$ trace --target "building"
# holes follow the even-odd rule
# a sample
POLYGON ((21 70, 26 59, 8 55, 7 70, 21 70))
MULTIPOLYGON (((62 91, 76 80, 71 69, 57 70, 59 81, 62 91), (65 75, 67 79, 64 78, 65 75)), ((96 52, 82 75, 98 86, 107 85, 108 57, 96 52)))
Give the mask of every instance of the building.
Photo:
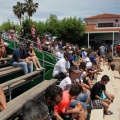
POLYGON ((89 17, 84 19, 84 20, 86 24, 86 29, 85 36, 84 36, 88 46, 91 44, 99 44, 104 43, 110 45, 115 46, 120 43, 120 14, 108 14, 104 13, 106 14, 97 14, 99 15, 89 17))

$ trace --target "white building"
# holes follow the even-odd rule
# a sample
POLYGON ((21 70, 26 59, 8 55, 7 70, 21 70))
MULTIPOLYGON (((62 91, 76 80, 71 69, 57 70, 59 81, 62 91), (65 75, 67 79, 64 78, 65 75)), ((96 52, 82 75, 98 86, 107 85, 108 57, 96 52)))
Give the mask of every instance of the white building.
POLYGON ((91 44, 96 44, 105 43, 111 45, 116 45, 120 43, 120 14, 100 14, 98 15, 89 17, 84 19, 84 20, 86 24, 85 40, 87 40, 88 46, 91 44))

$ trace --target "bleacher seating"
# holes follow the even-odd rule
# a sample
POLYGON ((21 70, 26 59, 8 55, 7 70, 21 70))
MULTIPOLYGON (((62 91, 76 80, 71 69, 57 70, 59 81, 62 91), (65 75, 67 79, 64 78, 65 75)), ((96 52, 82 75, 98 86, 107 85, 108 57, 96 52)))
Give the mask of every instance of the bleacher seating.
POLYGON ((7 119, 16 113, 18 112, 16 111, 20 111, 20 110, 23 106, 27 100, 33 99, 37 99, 37 97, 39 97, 47 88, 48 87, 51 85, 56 84, 57 80, 55 79, 51 79, 53 80, 48 80, 50 81, 46 80, 44 81, 34 87, 20 95, 14 99, 12 100, 8 103, 7 102, 8 108, 1 112, 0 113, 0 118, 1 120, 5 120, 7 119))

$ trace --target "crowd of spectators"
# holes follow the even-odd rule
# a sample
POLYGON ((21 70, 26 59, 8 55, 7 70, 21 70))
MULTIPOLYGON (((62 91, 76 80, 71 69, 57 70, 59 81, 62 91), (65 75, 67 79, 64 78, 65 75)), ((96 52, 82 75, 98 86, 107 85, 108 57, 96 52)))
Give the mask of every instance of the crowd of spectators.
MULTIPOLYGON (((95 77, 102 71, 101 66, 105 64, 104 59, 104 52, 100 53, 100 54, 96 51, 89 54, 85 48, 82 48, 81 51, 75 49, 69 49, 69 43, 67 43, 64 48, 63 55, 63 56, 59 59, 54 67, 53 73, 53 77, 58 79, 59 81, 57 85, 51 86, 47 89, 44 98, 45 99, 41 102, 44 102, 50 111, 49 112, 50 114, 45 116, 50 120, 70 120, 74 119, 79 120, 86 120, 87 114, 87 108, 90 104, 90 100, 101 100, 104 108, 104 112, 106 115, 110 115, 114 113, 108 109, 110 104, 112 103, 114 99, 114 95, 111 94, 107 92, 106 88, 106 84, 108 83, 110 79, 107 75, 103 75, 100 81, 96 82, 93 86, 92 81, 92 80, 97 78, 95 77), (106 97, 102 97, 103 92, 106 97)), ((111 56, 111 52, 109 52, 108 57, 108 58, 111 56)), ((107 63, 112 62, 108 60, 107 63)), ((110 65, 108 63, 108 70, 110 65)), ((30 115, 27 116, 30 117, 30 115)))
MULTIPOLYGON (((77 45, 76 45, 69 43, 64 43, 62 40, 58 41, 56 39, 52 39, 49 34, 47 34, 41 39, 40 35, 35 35, 36 32, 34 24, 31 29, 31 42, 25 45, 25 41, 24 41, 20 43, 20 47, 15 49, 13 53, 12 61, 12 65, 16 67, 22 67, 24 71, 24 74, 26 74, 33 71, 33 65, 35 66, 36 70, 40 70, 43 69, 40 64, 38 59, 32 47, 36 47, 37 49, 46 51, 54 55, 58 58, 53 71, 53 77, 59 80, 58 85, 50 86, 46 91, 42 102, 34 101, 28 101, 23 108, 23 118, 24 120, 35 119, 46 120, 44 119, 55 120, 70 120, 74 119, 81 120, 85 120, 86 118, 86 111, 90 100, 98 100, 98 99, 102 101, 104 108, 104 112, 107 116, 108 115, 114 114, 109 110, 108 111, 109 106, 114 99, 114 95, 110 94, 106 91, 106 85, 109 81, 110 80, 108 76, 104 75, 99 82, 98 82, 94 85, 92 84, 92 80, 96 79, 97 75, 101 72, 102 72, 101 65, 106 63, 105 62, 105 56, 107 59, 108 65, 108 69, 109 71, 112 60, 112 54, 110 50, 106 52, 106 48, 103 44, 98 48, 100 49, 96 50, 89 54, 86 48, 81 48, 77 45), (106 97, 105 99, 102 98, 100 94, 104 93, 106 97), (27 49, 24 49, 26 45, 27 49)), ((1 47, 0 45, 0 55, 5 55, 5 45, 1 45, 5 42, 3 41, 0 36, 1 47), (4 49, 4 52, 1 51, 4 49)), ((22 32, 22 38, 25 39, 25 30, 23 25, 22 32)), ((0 109, 2 110, 6 108, 5 104, 1 103, 2 107, 4 107, 0 109)), ((14 34, 16 34, 16 32, 14 29, 14 34)))

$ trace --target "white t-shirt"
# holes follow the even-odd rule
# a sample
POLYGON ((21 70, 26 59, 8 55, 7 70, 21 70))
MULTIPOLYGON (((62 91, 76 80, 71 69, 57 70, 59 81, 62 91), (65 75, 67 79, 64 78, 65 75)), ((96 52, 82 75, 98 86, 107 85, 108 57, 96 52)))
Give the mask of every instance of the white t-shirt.
POLYGON ((85 78, 87 74, 84 70, 82 74, 81 74, 79 79, 82 80, 84 79, 84 76, 85 78))
POLYGON ((66 74, 67 70, 65 69, 69 68, 69 62, 64 59, 66 58, 61 58, 61 59, 57 61, 56 66, 55 64, 53 72, 53 76, 54 78, 57 74, 61 73, 61 72, 66 74))
POLYGON ((88 69, 92 68, 92 63, 90 61, 86 63, 87 70, 88 69))
POLYGON ((70 86, 72 83, 70 77, 67 77, 65 78, 60 82, 59 87, 63 89, 61 90, 65 90, 69 89, 65 86, 70 86))

